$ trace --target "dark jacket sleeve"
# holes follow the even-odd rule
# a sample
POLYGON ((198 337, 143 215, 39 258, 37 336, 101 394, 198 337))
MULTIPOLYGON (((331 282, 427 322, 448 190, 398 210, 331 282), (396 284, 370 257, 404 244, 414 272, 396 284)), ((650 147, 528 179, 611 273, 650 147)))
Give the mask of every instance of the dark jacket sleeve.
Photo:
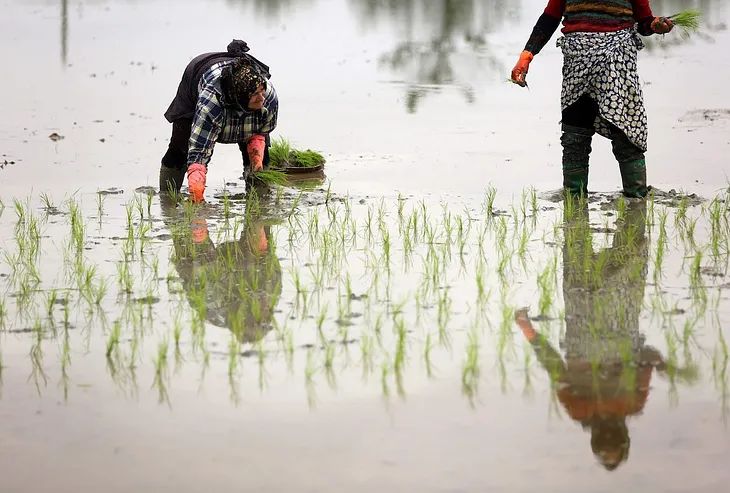
POLYGON ((536 56, 550 39, 557 29, 562 18, 565 7, 565 0, 549 0, 548 4, 536 23, 524 49, 536 56))

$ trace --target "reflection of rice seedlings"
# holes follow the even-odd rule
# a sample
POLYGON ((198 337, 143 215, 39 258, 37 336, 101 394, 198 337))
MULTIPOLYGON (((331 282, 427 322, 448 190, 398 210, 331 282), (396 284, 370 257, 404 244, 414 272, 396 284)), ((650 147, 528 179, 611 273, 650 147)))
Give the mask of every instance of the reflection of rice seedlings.
POLYGON ((434 346, 430 331, 426 336, 424 347, 424 362, 425 362, 427 378, 432 378, 432 368, 430 356, 434 346))
POLYGON ((510 262, 513 251, 501 250, 498 253, 498 260, 497 271, 501 279, 504 280, 506 277, 506 269, 510 262))
POLYGON ((533 394, 532 387, 532 376, 531 372, 532 358, 532 354, 533 350, 528 344, 523 346, 524 353, 523 368, 523 372, 525 376, 525 379, 523 387, 523 397, 528 397, 533 394))
POLYGON ((553 291, 552 287, 553 281, 552 279, 553 273, 551 265, 549 265, 538 275, 537 279, 539 291, 539 297, 538 310, 540 315, 548 316, 552 307, 553 301, 553 291))
POLYGON ((118 284, 123 292, 127 294, 132 293, 133 289, 133 280, 129 262, 126 259, 121 261, 117 262, 117 278, 118 284))
POLYGON ((166 372, 168 363, 168 353, 169 343, 166 337, 158 343, 157 352, 157 357, 153 359, 155 366, 155 370, 156 378, 160 378, 166 372))
POLYGON ((514 320, 514 309, 510 306, 504 304, 506 293, 506 291, 502 291, 502 321, 499 335, 497 352, 500 358, 503 358, 505 350, 506 350, 508 343, 512 342, 513 336, 512 331, 512 327, 514 320))
POLYGON ((701 277, 701 266, 703 254, 701 249, 698 249, 695 255, 692 260, 690 268, 690 272, 689 276, 691 285, 695 287, 699 286, 702 280, 701 277))
POLYGON ((406 343, 407 333, 404 322, 402 317, 399 317, 395 322, 395 328, 397 336, 397 341, 393 365, 396 374, 400 374, 404 368, 406 357, 406 343))
POLYGON ((513 204, 511 205, 512 213, 512 217, 513 223, 515 227, 515 231, 517 230, 516 229, 519 224, 519 220, 520 214, 518 208, 513 204))
POLYGON ((520 238, 520 242, 517 251, 518 254, 521 259, 524 259, 527 252, 527 247, 529 242, 531 238, 531 233, 525 224, 522 229, 522 234, 520 238))
POLYGON ((6 301, 4 298, 0 298, 0 331, 4 330, 5 328, 5 320, 7 316, 8 312, 7 308, 6 307, 6 301))
POLYGON ((485 302, 485 296, 486 292, 485 288, 484 275, 485 265, 483 261, 479 261, 477 265, 476 273, 475 278, 477 289, 477 301, 479 305, 485 302))
POLYGON ((667 241, 666 223, 667 217, 667 211, 665 208, 660 214, 659 222, 660 224, 660 231, 657 243, 655 258, 655 268, 654 277, 655 283, 662 275, 662 268, 667 241))
POLYGON ((111 354, 118 346, 120 338, 121 332, 121 320, 116 320, 113 324, 112 330, 110 332, 109 337, 106 344, 106 357, 109 358, 111 354))
POLYGON ((480 347, 478 335, 475 331, 470 331, 466 346, 466 353, 462 368, 462 390, 471 400, 475 394, 477 389, 480 372, 479 359, 479 347, 480 347))

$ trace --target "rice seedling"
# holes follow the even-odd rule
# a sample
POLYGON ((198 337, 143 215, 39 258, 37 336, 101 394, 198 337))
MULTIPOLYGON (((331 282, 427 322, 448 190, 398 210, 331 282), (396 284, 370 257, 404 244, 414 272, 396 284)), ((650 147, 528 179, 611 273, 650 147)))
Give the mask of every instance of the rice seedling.
POLYGON ((270 169, 268 170, 263 170, 253 173, 254 180, 260 181, 268 185, 283 185, 287 183, 287 177, 285 173, 277 170, 270 169))
POLYGON ((699 21, 702 16, 701 12, 695 9, 688 9, 667 17, 672 21, 675 26, 679 27, 681 31, 681 35, 684 39, 688 39, 691 35, 691 34, 699 31, 699 21))
POLYGON ((482 207, 482 213, 488 216, 492 216, 494 213, 494 201, 496 197, 497 191, 490 183, 485 193, 484 201, 482 207))

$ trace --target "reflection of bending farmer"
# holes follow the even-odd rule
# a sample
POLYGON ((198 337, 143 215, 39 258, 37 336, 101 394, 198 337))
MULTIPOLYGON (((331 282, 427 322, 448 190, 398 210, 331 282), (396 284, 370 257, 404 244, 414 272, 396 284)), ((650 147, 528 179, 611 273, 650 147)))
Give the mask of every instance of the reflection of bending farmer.
POLYGON ((238 240, 223 242, 216 246, 209 237, 206 219, 194 219, 191 224, 179 223, 171 226, 174 250, 173 262, 182 282, 190 305, 199 312, 204 311, 207 322, 230 329, 241 342, 251 342, 259 339, 272 328, 273 312, 281 293, 282 285, 281 267, 272 248, 270 226, 251 216, 244 221, 242 234, 238 240))
POLYGON ((245 42, 234 40, 225 53, 205 53, 193 59, 186 68, 176 95, 164 116, 172 125, 172 134, 167 152, 162 159, 160 174, 160 191, 165 192, 171 187, 175 192, 179 192, 186 172, 192 200, 197 202, 202 201, 205 189, 207 169, 216 143, 237 143, 243 156, 244 176, 268 167, 268 147, 270 143, 269 135, 277 127, 278 109, 278 96, 271 82, 268 67, 247 53, 249 49, 245 42))
POLYGON ((561 103, 562 117, 563 187, 572 194, 587 193, 588 168, 592 137, 596 132, 612 141, 613 153, 619 164, 624 194, 631 197, 644 197, 648 191, 646 183, 645 153, 647 149, 647 124, 642 91, 637 71, 637 53, 644 47, 640 36, 668 33, 673 27, 671 20, 663 17, 654 17, 648 0, 549 0, 512 72, 512 79, 523 86, 531 62, 553 35, 562 20, 564 36, 557 41, 564 57, 561 103))
POLYGON ((565 313, 565 361, 550 344, 547 338, 534 330, 525 310, 518 311, 515 320, 534 349, 539 362, 548 372, 557 389, 557 397, 571 417, 591 432, 591 447, 601 464, 611 471, 628 458, 630 440, 625 418, 641 414, 647 399, 652 373, 655 368, 663 375, 669 368, 657 350, 644 344, 644 337, 639 331, 639 319, 643 301, 648 259, 648 243, 645 232, 646 208, 644 201, 630 205, 626 219, 619 222, 611 247, 596 254, 593 250, 587 209, 576 212, 576 217, 566 224, 563 254, 565 313))

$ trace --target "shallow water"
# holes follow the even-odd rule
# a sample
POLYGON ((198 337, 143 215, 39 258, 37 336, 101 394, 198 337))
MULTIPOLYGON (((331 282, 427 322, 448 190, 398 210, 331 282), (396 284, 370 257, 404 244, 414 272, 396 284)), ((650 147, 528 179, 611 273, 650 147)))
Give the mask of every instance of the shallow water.
POLYGON ((217 488, 275 491, 534 491, 536 484, 549 491, 722 491, 730 478, 724 466, 730 446, 726 422, 728 410, 728 212, 726 168, 730 98, 722 88, 729 67, 719 63, 729 45, 723 2, 653 2, 654 13, 668 14, 696 4, 710 21, 701 35, 680 43, 677 33, 652 41, 640 57, 650 123, 649 177, 657 195, 645 207, 616 201, 620 179, 607 142, 595 142, 587 216, 554 197, 560 182, 558 129, 560 55, 552 40, 531 66, 528 91, 503 83, 543 6, 541 2, 402 1, 51 2, 4 2, 0 30, 7 62, 24 75, 0 80, 7 118, 0 120, 0 382, 0 440, 2 491, 195 491, 217 488), (201 51, 224 49, 232 37, 248 40, 254 54, 270 64, 282 106, 278 134, 326 154, 326 180, 245 196, 236 146, 217 146, 209 172, 208 204, 195 208, 161 200, 154 187, 170 128, 162 117, 187 61, 201 51), (597 462, 586 415, 603 415, 599 446, 609 461, 625 414, 630 444, 627 460, 610 473, 597 462), (553 354, 528 344, 514 313, 527 305, 534 328, 549 339, 553 354), (647 397, 642 393, 646 372, 629 363, 654 347, 668 370, 651 372, 647 397), (201 12, 216 22, 208 31, 200 30, 201 12))

